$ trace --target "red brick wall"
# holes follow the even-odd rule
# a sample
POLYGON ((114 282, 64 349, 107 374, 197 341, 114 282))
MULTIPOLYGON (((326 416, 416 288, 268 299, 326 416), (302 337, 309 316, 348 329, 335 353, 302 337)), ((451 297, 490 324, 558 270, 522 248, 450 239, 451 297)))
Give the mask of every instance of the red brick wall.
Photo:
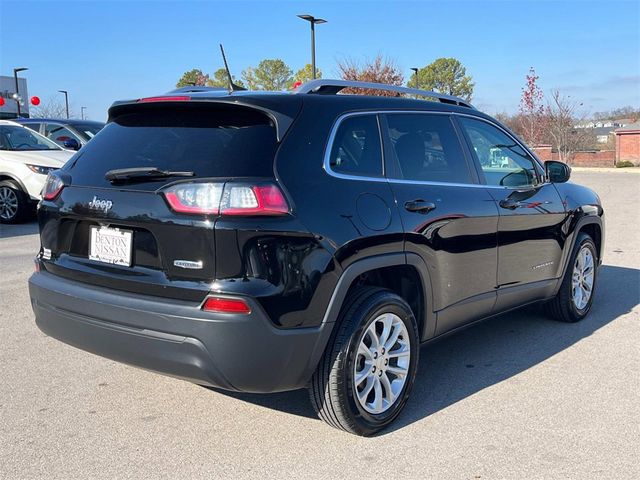
POLYGON ((573 157, 571 164, 574 166, 587 167, 615 167, 615 150, 604 150, 602 151, 594 151, 576 152, 573 157))
POLYGON ((540 160, 545 161, 549 160, 553 160, 552 146, 550 145, 539 145, 541 146, 534 147, 533 150, 540 160))
MULTIPOLYGON (((572 166, 587 167, 611 167, 615 166, 615 150, 605 150, 603 151, 584 151, 574 153, 571 163, 572 166)), ((553 160, 559 160, 559 156, 557 152, 552 152, 552 147, 547 145, 542 145, 533 149, 536 154, 542 161, 553 160)))
POLYGON ((630 161, 637 165, 640 165, 640 132, 616 132, 616 146, 617 152, 616 157, 616 161, 630 161))

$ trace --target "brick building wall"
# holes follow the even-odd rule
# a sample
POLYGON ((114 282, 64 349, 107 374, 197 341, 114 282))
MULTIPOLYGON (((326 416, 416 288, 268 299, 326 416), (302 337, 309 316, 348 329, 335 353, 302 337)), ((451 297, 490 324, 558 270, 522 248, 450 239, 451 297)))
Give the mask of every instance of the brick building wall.
POLYGON ((616 138, 616 162, 623 161, 630 161, 636 165, 640 165, 640 130, 621 131, 615 130, 616 138))

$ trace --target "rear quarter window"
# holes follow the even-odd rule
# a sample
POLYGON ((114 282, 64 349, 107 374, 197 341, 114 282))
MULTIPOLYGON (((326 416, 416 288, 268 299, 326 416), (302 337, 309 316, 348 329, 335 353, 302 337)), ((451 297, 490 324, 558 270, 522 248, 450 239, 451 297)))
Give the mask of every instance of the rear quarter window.
POLYGON ((329 165, 332 171, 338 173, 358 176, 381 177, 383 173, 383 165, 380 136, 377 118, 375 114, 369 115, 357 115, 345 118, 340 124, 336 132, 331 149, 329 160, 329 165))

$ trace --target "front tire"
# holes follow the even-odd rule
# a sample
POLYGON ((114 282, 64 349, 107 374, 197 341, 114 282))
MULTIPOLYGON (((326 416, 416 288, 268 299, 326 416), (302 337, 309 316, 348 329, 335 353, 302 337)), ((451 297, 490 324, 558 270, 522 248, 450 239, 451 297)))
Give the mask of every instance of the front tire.
POLYGON ((311 381, 310 394, 312 403, 320 418, 332 426, 357 435, 370 436, 389 425, 399 414, 406 403, 415 379, 419 352, 419 340, 416 320, 409 306, 402 298, 390 291, 373 287, 366 287, 357 291, 346 301, 341 313, 335 333, 311 381))
POLYGON ((15 182, 7 180, 0 182, 0 223, 18 223, 26 217, 29 209, 29 201, 28 197, 15 182))
POLYGON ((571 255, 568 267, 557 295, 547 303, 547 312, 556 320, 569 323, 577 322, 586 317, 591 308, 594 296, 596 284, 598 259, 596 246, 590 236, 584 233, 580 233, 571 255))

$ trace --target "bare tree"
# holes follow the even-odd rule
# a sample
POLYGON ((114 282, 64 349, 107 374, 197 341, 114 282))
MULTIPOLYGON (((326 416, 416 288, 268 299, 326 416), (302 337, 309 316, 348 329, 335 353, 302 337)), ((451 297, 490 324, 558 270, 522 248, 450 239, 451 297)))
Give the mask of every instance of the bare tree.
MULTIPOLYGON (((47 100, 36 107, 31 107, 30 112, 30 116, 33 118, 66 118, 66 107, 64 102, 55 97, 49 97, 47 100)), ((73 113, 70 106, 70 117, 73 118, 73 113)))
POLYGON ((568 97, 563 95, 557 90, 553 90, 551 96, 551 100, 546 110, 547 124, 547 129, 549 137, 553 140, 553 147, 557 150, 560 160, 567 163, 571 163, 572 157, 575 152, 589 145, 589 140, 588 129, 580 128, 575 128, 576 124, 580 123, 583 118, 578 118, 578 107, 582 105, 568 97))
MULTIPOLYGON (((405 78, 393 59, 385 58, 378 54, 373 60, 366 60, 363 64, 353 59, 346 59, 338 62, 339 73, 342 79, 347 80, 379 83, 402 86, 405 78)), ((371 89, 343 89, 343 93, 351 94, 355 93, 367 95, 386 96, 399 96, 398 93, 387 91, 371 89)))

